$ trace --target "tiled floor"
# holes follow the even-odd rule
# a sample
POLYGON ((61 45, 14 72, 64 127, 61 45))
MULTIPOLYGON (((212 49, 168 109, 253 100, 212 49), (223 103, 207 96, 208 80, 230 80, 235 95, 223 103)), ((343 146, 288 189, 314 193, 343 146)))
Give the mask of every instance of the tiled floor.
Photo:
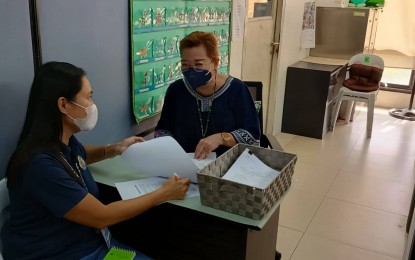
POLYGON ((405 229, 413 187, 415 182, 415 122, 405 121, 390 117, 385 109, 375 109, 372 138, 366 139, 366 110, 358 107, 357 114, 353 122, 347 125, 341 122, 336 125, 334 132, 330 132, 321 140, 281 133, 277 138, 286 151, 297 154, 298 158, 291 188, 281 206, 277 248, 282 254, 282 259, 286 260, 363 259, 402 259, 406 236, 405 229))

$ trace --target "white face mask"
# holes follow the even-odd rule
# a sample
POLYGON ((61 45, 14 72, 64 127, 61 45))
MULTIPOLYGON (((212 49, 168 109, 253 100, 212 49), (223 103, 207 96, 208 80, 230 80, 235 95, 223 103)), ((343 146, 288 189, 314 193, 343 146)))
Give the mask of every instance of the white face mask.
POLYGON ((72 103, 82 108, 84 108, 87 114, 85 118, 72 118, 71 116, 67 115, 67 116, 73 120, 75 124, 79 127, 81 131, 88 131, 92 130, 95 126, 97 122, 98 116, 98 112, 97 108, 95 104, 93 104, 87 107, 84 107, 72 101, 69 101, 72 103))

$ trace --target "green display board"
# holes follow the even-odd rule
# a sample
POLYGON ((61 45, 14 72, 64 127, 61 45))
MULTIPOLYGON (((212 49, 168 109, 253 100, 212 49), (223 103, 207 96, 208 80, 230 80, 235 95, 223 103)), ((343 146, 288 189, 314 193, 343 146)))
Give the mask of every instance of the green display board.
POLYGON ((219 73, 228 74, 229 54, 230 27, 231 1, 194 1, 176 0, 164 1, 130 0, 131 20, 131 50, 133 110, 137 122, 142 121, 159 113, 163 105, 165 93, 169 85, 176 80, 182 77, 179 50, 179 42, 187 35, 194 31, 204 31, 213 32, 218 40, 220 54, 219 73))

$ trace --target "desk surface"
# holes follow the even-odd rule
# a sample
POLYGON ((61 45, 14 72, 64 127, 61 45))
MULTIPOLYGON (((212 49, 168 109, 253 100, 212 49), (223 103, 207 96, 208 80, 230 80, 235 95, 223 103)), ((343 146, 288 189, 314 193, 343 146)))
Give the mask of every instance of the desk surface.
POLYGON ((318 57, 308 56, 301 60, 301 61, 318 64, 328 65, 332 65, 343 66, 347 64, 349 60, 341 59, 328 58, 322 57, 318 57))
MULTIPOLYGON (((134 180, 143 178, 136 170, 126 165, 121 157, 116 157, 114 158, 105 160, 88 166, 96 182, 102 183, 114 187, 116 182, 121 182, 134 180)), ((200 197, 194 197, 181 200, 169 201, 169 203, 187 208, 208 214, 232 221, 250 226, 256 229, 262 229, 274 212, 279 206, 285 196, 283 196, 265 216, 260 220, 255 220, 234 214, 208 207, 201 205, 200 201, 200 197)))

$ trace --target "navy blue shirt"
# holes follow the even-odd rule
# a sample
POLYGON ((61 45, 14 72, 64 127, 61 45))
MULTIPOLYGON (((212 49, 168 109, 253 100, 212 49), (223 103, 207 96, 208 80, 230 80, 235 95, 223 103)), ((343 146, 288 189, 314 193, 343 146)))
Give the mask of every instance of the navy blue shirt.
POLYGON ((64 219, 63 216, 81 201, 89 193, 98 198, 98 188, 85 164, 82 163, 82 159, 86 162, 86 152, 83 146, 72 135, 68 146, 61 144, 61 151, 74 169, 78 169, 82 175, 87 188, 68 174, 61 161, 49 154, 37 154, 22 173, 21 178, 18 183, 9 188, 10 202, 10 219, 6 222, 2 231, 2 240, 5 259, 78 259, 91 253, 104 243, 101 234, 96 232, 94 228, 87 227, 64 219))
MULTIPOLYGON (((155 137, 170 135, 181 145, 186 152, 194 152, 199 141, 203 138, 201 130, 206 131, 206 123, 208 122, 206 137, 217 133, 226 132, 230 132, 233 136, 237 143, 244 143, 254 145, 259 145, 260 132, 259 119, 252 96, 247 86, 241 81, 232 77, 228 77, 224 85, 213 95, 206 97, 200 95, 183 79, 178 80, 171 84, 167 91, 160 119, 156 128, 155 137), (202 118, 202 127, 199 119, 202 118)), ((229 148, 220 146, 216 151, 218 156, 229 148)))

